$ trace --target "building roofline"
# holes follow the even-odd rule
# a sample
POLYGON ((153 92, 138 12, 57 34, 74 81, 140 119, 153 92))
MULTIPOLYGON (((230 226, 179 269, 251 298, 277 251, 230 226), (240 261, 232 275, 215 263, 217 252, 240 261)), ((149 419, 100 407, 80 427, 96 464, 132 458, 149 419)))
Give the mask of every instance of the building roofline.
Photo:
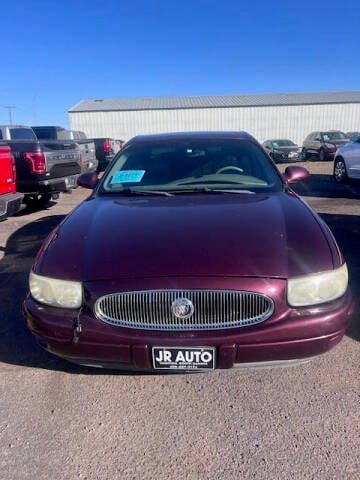
POLYGON ((227 108, 245 108, 279 106, 291 106, 329 104, 349 104, 360 103, 360 91, 340 91, 336 92, 283 93, 275 94, 219 95, 156 97, 127 97, 107 99, 87 99, 81 100, 67 111, 69 113, 103 112, 128 111, 167 110, 190 109, 227 108))

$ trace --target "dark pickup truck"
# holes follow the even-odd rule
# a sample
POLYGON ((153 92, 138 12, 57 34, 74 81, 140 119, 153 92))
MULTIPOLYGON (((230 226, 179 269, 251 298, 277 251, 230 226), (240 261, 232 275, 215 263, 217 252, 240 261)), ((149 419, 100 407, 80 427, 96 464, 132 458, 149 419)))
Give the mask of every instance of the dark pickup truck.
POLYGON ((122 147, 124 143, 122 140, 118 140, 111 138, 107 137, 95 138, 88 138, 84 132, 80 131, 71 131, 71 136, 75 141, 79 143, 80 141, 87 142, 93 142, 95 149, 95 154, 98 164, 96 168, 97 173, 104 171, 115 155, 122 147))
POLYGON ((76 143, 70 140, 58 141, 51 140, 39 141, 30 127, 6 125, 0 125, 0 140, 8 145, 15 160, 16 170, 16 190, 24 194, 24 203, 30 206, 40 207, 45 205, 52 198, 56 200, 61 192, 69 192, 77 186, 77 178, 81 172, 80 164, 81 156, 79 148, 76 143))
POLYGON ((124 142, 108 137, 92 138, 88 138, 84 132, 80 131, 68 130, 59 126, 48 125, 48 126, 31 126, 39 140, 59 140, 70 139, 76 142, 79 146, 82 152, 82 172, 91 171, 96 170, 97 173, 104 171, 115 155, 121 148, 124 142))
POLYGON ((16 192, 16 172, 14 159, 11 154, 9 146, 0 143, 0 221, 1 221, 18 212, 21 208, 23 198, 23 194, 16 192))
POLYGON ((95 152, 95 142, 91 139, 87 139, 84 133, 82 137, 82 132, 75 132, 59 126, 51 126, 33 126, 31 127, 39 140, 72 140, 78 144, 81 154, 81 171, 82 173, 94 171, 98 168, 98 162, 95 152))
POLYGON ((111 138, 105 137, 100 138, 94 138, 93 140, 95 144, 96 156, 98 161, 98 165, 97 172, 104 171, 115 155, 121 148, 123 143, 121 140, 116 140, 111 138))

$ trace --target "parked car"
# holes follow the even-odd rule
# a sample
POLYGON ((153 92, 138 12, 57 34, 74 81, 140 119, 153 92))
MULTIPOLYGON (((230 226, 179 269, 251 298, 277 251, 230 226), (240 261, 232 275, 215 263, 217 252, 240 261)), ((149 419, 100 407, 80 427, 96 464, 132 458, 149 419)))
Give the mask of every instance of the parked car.
POLYGON ((333 174, 335 181, 341 183, 341 182, 345 183, 350 179, 360 180, 360 135, 351 142, 339 148, 336 153, 334 160, 333 174))
POLYGON ((0 140, 10 147, 16 166, 16 190, 24 194, 24 203, 30 206, 38 208, 47 204, 51 198, 57 199, 62 192, 68 192, 77 187, 76 181, 80 171, 80 152, 76 143, 69 140, 38 140, 33 130, 26 126, 0 125, 0 140))
POLYGON ((332 130, 328 131, 319 131, 310 133, 306 138, 303 143, 302 151, 301 155, 303 160, 307 160, 311 157, 314 156, 321 161, 333 160, 337 149, 350 141, 350 139, 343 132, 336 130, 332 130))
POLYGON ((301 166, 288 166, 282 176, 256 139, 243 132, 186 133, 138 136, 127 142, 99 181, 95 172, 79 176, 78 184, 93 190, 92 195, 72 212, 50 235, 42 246, 30 273, 30 289, 23 306, 28 325, 41 346, 54 354, 80 364, 147 370, 171 370, 188 371, 249 365, 292 364, 329 350, 342 339, 354 306, 349 288, 346 263, 328 227, 314 211, 293 192, 291 184, 307 177, 309 172, 301 166))
POLYGON ((72 140, 78 145, 80 153, 80 161, 81 173, 97 170, 98 162, 95 155, 95 145, 93 141, 86 138, 86 136, 80 132, 68 130, 63 127, 49 125, 47 126, 33 126, 31 127, 39 140, 72 140))
POLYGON ((286 139, 274 139, 272 140, 267 140, 263 142, 263 146, 272 159, 277 163, 286 163, 293 162, 301 160, 300 157, 301 148, 290 140, 286 139))
POLYGON ((16 192, 16 175, 15 162, 10 150, 9 146, 0 143, 0 221, 1 221, 16 213, 21 209, 23 197, 23 194, 16 192))
POLYGON ((360 132, 356 131, 352 131, 354 132, 346 132, 345 136, 346 135, 351 141, 353 141, 359 137, 360 137, 360 132))

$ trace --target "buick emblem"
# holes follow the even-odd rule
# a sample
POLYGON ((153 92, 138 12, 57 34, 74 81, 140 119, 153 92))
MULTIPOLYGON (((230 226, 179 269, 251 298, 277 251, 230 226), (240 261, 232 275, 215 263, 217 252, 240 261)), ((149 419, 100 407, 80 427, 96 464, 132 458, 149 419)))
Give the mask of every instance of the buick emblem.
POLYGON ((173 301, 173 302, 171 306, 172 313, 173 313, 175 317, 182 319, 186 319, 190 317, 194 312, 194 306, 192 302, 188 299, 186 298, 178 298, 173 301))

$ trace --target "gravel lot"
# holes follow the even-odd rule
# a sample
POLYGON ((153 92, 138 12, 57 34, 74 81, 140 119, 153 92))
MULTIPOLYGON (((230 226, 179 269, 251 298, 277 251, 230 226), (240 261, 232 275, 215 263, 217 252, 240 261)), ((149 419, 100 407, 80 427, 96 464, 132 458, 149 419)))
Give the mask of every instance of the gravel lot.
POLYGON ((78 188, 72 195, 64 195, 46 210, 32 213, 24 212, 0 224, 0 363, 1 385, 0 408, 0 480, 99 479, 331 479, 358 479, 360 470, 360 310, 359 306, 360 284, 360 185, 336 186, 331 177, 332 163, 307 162, 306 166, 312 173, 310 179, 295 188, 306 201, 314 207, 331 227, 346 257, 357 307, 350 327, 342 343, 329 353, 301 366, 283 369, 215 371, 209 374, 167 375, 128 375, 75 367, 38 349, 26 328, 19 308, 27 288, 27 277, 35 254, 45 236, 74 206, 87 196, 87 191, 78 188))

